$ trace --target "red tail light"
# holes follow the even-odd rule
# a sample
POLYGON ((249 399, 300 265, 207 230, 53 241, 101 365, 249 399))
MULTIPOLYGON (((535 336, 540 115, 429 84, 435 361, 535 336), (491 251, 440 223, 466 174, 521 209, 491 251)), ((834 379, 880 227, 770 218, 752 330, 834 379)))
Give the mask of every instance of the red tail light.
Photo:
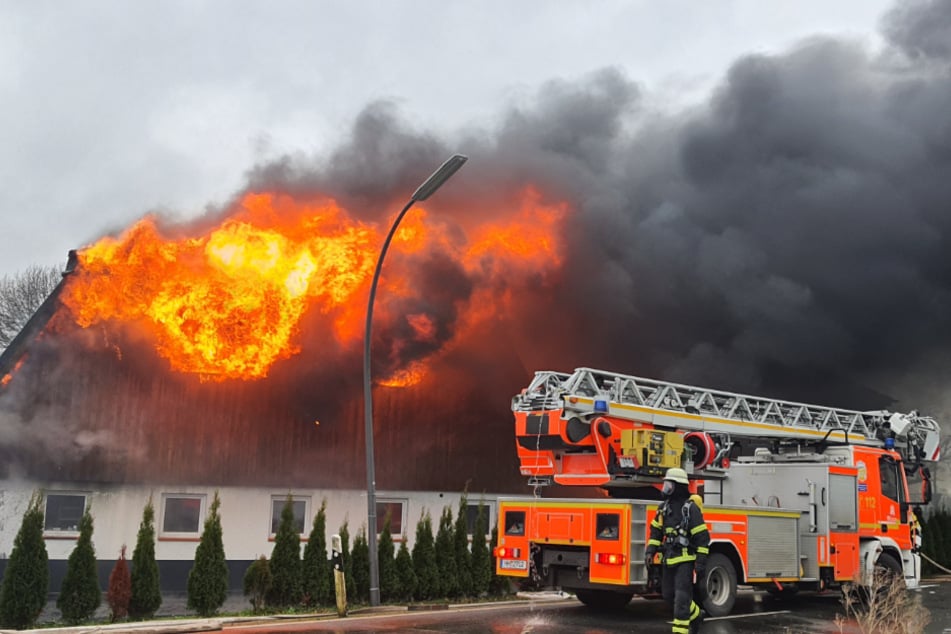
POLYGON ((511 547, 496 547, 494 550, 494 556, 499 559, 510 558, 520 558, 520 549, 511 547))
POLYGON ((626 563, 626 559, 625 555, 618 553, 597 553, 595 560, 597 564, 612 565, 623 565, 626 563))

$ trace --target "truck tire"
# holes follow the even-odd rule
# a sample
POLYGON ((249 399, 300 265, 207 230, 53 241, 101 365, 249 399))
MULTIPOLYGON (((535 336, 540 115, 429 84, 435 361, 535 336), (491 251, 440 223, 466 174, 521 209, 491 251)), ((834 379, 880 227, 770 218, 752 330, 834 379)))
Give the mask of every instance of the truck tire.
POLYGON ((633 596, 633 592, 623 592, 607 590, 587 589, 578 589, 573 591, 580 602, 589 608, 604 611, 618 611, 624 609, 631 600, 633 596))
POLYGON ((734 605, 737 594, 737 575, 736 570, 732 562, 727 556, 720 553, 712 553, 707 560, 705 579, 700 582, 706 584, 707 594, 703 607, 709 616, 716 617, 725 616, 730 614, 734 605))

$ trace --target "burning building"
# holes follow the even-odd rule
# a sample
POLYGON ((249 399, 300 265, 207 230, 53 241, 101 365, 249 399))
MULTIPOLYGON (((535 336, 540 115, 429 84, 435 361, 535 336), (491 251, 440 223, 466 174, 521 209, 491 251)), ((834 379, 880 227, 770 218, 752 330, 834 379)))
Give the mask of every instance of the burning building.
MULTIPOLYGON (((270 517, 289 490, 302 500, 302 533, 319 504, 315 498, 366 487, 361 364, 366 296, 382 238, 376 224, 357 221, 332 199, 300 201, 287 195, 257 192, 244 195, 222 214, 187 228, 162 226, 156 218, 146 218, 126 231, 71 254, 63 280, 0 358, 4 434, 2 467, 5 480, 45 487, 66 505, 111 491, 123 500, 130 490, 155 491, 160 528, 181 499, 197 499, 202 513, 208 492, 219 487, 244 507, 249 490, 264 487, 259 547, 236 557, 245 564, 266 548, 270 517)), ((407 218, 393 243, 381 284, 374 321, 375 428, 377 479, 383 510, 399 504, 399 532, 422 511, 418 500, 449 504, 467 489, 473 497, 524 490, 513 451, 508 399, 526 376, 499 326, 519 300, 512 295, 513 284, 542 285, 558 272, 560 224, 566 207, 545 202, 529 187, 519 192, 499 222, 457 223, 433 219, 424 207, 407 218)), ((47 530, 69 534, 76 521, 57 525, 58 508, 47 508, 47 530)), ((360 508, 358 494, 337 513, 359 525, 360 508)), ((200 512, 183 533, 198 535, 200 512)), ((133 539, 135 513, 130 513, 131 531, 121 541, 133 539)), ((25 502, 28 487, 19 487, 18 504, 25 502)), ((98 513, 112 512, 105 503, 95 502, 98 513)), ((183 531, 169 530, 177 542, 183 531)))

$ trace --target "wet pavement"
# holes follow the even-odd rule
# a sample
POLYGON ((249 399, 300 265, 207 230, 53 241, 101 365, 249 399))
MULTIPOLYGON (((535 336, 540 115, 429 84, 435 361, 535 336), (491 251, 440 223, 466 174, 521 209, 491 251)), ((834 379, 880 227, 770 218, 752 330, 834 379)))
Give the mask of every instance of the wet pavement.
MULTIPOLYGON (((670 631, 669 611, 663 603, 635 598, 622 613, 594 613, 572 598, 555 592, 521 596, 521 600, 474 605, 385 606, 381 608, 354 607, 347 618, 339 619, 333 614, 266 617, 227 616, 210 619, 183 618, 91 627, 44 629, 45 634, 80 634, 130 632, 160 634, 203 631, 227 630, 227 634, 298 634, 324 632, 368 634, 378 632, 425 632, 429 634, 539 634, 548 632, 561 634, 666 633, 670 631)), ((805 594, 780 601, 763 592, 742 591, 730 616, 707 620, 702 629, 703 634, 753 634, 765 632, 780 632, 786 634, 859 634, 863 631, 854 620, 847 619, 838 592, 824 595, 805 594)), ((951 634, 951 580, 925 583, 922 588, 909 594, 914 609, 931 620, 923 628, 911 626, 907 631, 916 634, 951 634)), ((188 615, 185 596, 165 598, 157 618, 188 615)), ((231 596, 221 612, 236 614, 251 607, 244 596, 231 596)))

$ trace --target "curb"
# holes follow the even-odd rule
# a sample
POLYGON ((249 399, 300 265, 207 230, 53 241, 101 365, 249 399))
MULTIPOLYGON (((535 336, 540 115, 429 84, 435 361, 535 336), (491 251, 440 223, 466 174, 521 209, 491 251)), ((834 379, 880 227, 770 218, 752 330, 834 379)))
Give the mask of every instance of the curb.
POLYGON ((430 611, 453 610, 521 604, 528 602, 570 600, 574 595, 562 592, 518 592, 513 600, 453 604, 446 603, 374 606, 362 606, 349 611, 346 617, 339 617, 336 612, 242 617, 223 617, 148 621, 135 623, 123 623, 68 627, 58 627, 27 630, 0 630, 0 634, 183 634, 195 632, 216 632, 232 627, 271 623, 284 623, 296 621, 311 621, 414 611, 430 611))

